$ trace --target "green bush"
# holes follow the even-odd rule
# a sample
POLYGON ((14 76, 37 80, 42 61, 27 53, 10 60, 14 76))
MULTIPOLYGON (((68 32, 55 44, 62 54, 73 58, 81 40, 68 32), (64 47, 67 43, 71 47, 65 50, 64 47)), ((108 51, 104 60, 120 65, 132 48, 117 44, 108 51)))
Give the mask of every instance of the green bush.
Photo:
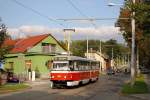
POLYGON ((137 77, 134 85, 132 86, 131 87, 130 83, 128 83, 124 84, 122 89, 122 93, 127 94, 137 94, 148 93, 149 91, 148 87, 144 80, 144 76, 142 75, 138 77, 137 77))
POLYGON ((0 92, 5 91, 15 91, 28 88, 31 86, 24 84, 17 84, 13 83, 15 84, 8 84, 1 86, 0 87, 0 92))

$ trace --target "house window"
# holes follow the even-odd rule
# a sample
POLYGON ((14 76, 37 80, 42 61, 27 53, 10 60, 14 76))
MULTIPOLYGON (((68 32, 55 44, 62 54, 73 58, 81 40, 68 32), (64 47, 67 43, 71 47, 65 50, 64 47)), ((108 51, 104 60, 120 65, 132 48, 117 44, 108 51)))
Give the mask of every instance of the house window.
POLYGON ((56 51, 56 45, 55 44, 51 44, 50 48, 52 49, 50 49, 52 53, 55 53, 56 51))
POLYGON ((44 43, 42 43, 42 47, 43 51, 42 49, 43 53, 55 53, 56 49, 56 44, 44 43))
POLYGON ((46 63, 46 67, 49 69, 51 69, 53 65, 52 61, 50 60, 49 59, 46 63))
POLYGON ((12 74, 14 67, 14 62, 8 62, 8 68, 6 68, 6 70, 9 74, 10 71, 12 74))

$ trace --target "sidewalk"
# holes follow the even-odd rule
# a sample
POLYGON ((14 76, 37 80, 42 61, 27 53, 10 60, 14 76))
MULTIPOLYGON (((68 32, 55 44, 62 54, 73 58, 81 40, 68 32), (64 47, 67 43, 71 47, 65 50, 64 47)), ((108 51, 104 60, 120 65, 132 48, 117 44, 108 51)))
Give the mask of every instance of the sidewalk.
POLYGON ((145 76, 146 82, 148 85, 150 90, 150 74, 148 74, 145 76))
POLYGON ((145 94, 138 94, 130 95, 130 97, 131 97, 143 100, 150 100, 150 74, 146 74, 145 76, 144 74, 145 80, 145 81, 147 84, 149 88, 149 93, 145 94))
POLYGON ((25 83, 31 86, 43 85, 44 84, 49 84, 50 82, 47 78, 46 80, 44 79, 45 80, 39 79, 34 80, 36 81, 26 81, 25 83))

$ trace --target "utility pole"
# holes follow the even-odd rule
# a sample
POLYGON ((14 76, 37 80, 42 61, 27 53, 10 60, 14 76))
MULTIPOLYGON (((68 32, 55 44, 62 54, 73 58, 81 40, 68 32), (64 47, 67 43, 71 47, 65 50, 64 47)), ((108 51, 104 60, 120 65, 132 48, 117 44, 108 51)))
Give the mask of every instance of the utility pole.
MULTIPOLYGON (((102 50, 101 45, 101 39, 100 41, 100 46, 99 49, 101 58, 102 56, 102 51, 101 48, 102 50)), ((102 61, 100 61, 100 70, 102 73, 102 61)))
POLYGON ((68 41, 67 39, 68 43, 67 41, 68 45, 67 43, 68 54, 70 57, 70 47, 71 37, 71 33, 72 31, 75 32, 75 29, 63 29, 64 32, 68 31, 69 32, 68 37, 68 41))
POLYGON ((112 53, 111 64, 114 71, 114 60, 113 57, 114 59, 113 55, 114 57, 113 48, 112 46, 112 53))
POLYGON ((100 55, 102 53, 101 50, 102 49, 101 46, 101 39, 100 41, 100 49, 99 47, 100 51, 100 55))
POLYGON ((86 55, 88 59, 88 34, 87 36, 87 55, 86 55))
POLYGON ((113 51, 113 47, 112 49, 112 61, 113 59, 114 54, 113 51))
MULTIPOLYGON (((132 11, 131 25, 132 31, 132 42, 131 49, 132 47, 131 52, 131 86, 133 86, 135 82, 136 74, 136 69, 135 56, 135 18, 134 20, 135 15, 135 11, 132 11)), ((109 3, 108 7, 109 6, 116 6, 121 4, 109 3)), ((132 3, 135 4, 135 0, 131 0, 132 3)))
MULTIPOLYGON (((136 77, 135 72, 136 74, 135 69, 135 21, 134 17, 135 15, 135 11, 133 11, 132 14, 131 22, 132 30, 132 44, 131 57, 131 85, 132 87, 135 83, 135 79, 136 77)), ((132 0, 132 3, 135 4, 135 0, 132 0)))
POLYGON ((65 49, 66 47, 68 51, 68 43, 66 33, 64 30, 64 39, 65 49))
POLYGON ((137 45, 137 75, 141 74, 140 73, 139 66, 140 68, 139 63, 139 50, 137 45))

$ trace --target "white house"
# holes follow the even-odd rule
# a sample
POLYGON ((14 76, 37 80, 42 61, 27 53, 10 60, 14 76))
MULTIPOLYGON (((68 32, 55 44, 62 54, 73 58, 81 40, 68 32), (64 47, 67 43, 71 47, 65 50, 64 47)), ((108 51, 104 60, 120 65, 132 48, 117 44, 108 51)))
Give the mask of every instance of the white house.
POLYGON ((107 58, 109 57, 99 52, 93 51, 89 51, 91 52, 85 53, 85 55, 86 57, 91 59, 95 59, 95 60, 100 62, 100 72, 106 72, 107 68, 110 67, 110 60, 107 58))

